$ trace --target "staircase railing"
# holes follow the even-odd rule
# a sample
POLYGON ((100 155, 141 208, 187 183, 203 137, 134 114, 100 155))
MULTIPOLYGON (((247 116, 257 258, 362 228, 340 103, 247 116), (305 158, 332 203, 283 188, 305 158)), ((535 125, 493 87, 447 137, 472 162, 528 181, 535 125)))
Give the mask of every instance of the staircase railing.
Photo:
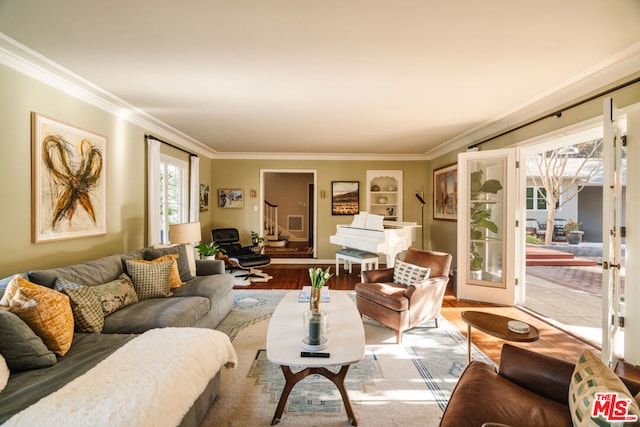
POLYGON ((273 204, 265 200, 265 208, 264 229, 266 234, 265 237, 266 240, 278 240, 279 233, 278 222, 278 205, 273 204))

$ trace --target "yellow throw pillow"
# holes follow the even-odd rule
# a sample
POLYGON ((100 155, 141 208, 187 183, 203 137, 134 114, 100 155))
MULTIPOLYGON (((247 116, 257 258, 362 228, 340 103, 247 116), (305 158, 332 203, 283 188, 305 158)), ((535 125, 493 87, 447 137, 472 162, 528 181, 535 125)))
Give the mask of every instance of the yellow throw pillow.
POLYGON ((179 254, 167 254, 160 257, 150 261, 137 259, 131 261, 150 264, 170 260, 174 261, 172 265, 170 277, 169 276, 170 289, 178 288, 186 284, 181 280, 181 279, 178 267, 177 260, 179 258, 179 254))
POLYGON ((59 356, 66 354, 72 343, 74 327, 74 321, 69 299, 66 295, 49 288, 34 284, 21 277, 17 276, 8 284, 3 302, 8 302, 9 310, 22 319, 43 341, 48 348, 59 356))

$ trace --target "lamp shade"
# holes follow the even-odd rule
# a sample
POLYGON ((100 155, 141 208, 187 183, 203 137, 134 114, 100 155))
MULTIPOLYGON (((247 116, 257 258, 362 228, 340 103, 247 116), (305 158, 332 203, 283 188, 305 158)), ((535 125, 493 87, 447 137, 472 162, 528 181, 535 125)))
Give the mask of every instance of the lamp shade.
POLYGON ((169 230, 169 234, 170 242, 176 244, 187 244, 195 242, 199 242, 201 239, 201 228, 199 222, 191 222, 193 223, 174 224, 170 225, 169 230))

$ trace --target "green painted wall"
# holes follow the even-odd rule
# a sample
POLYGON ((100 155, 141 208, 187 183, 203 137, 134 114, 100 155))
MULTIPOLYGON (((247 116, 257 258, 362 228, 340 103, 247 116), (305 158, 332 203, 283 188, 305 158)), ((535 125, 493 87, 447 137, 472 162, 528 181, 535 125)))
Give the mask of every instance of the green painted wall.
MULTIPOLYGON (((0 277, 33 269, 46 268, 81 262, 109 254, 127 251, 143 247, 147 241, 146 204, 146 155, 145 130, 104 111, 32 79, 7 67, 0 66, 0 152, 0 193, 3 204, 0 225, 0 254, 0 277), (102 236, 34 244, 31 239, 31 112, 35 112, 108 137, 107 152, 108 232, 102 236)), ((203 180, 208 181, 211 168, 208 159, 202 159, 203 180)))
MULTIPOLYGON (((360 181, 360 209, 365 210, 366 198, 365 187, 367 170, 380 169, 403 170, 404 221, 412 221, 420 223, 421 219, 420 205, 413 194, 420 191, 426 191, 430 184, 430 176, 428 172, 428 161, 370 161, 298 160, 212 160, 212 193, 216 195, 219 188, 244 188, 245 204, 244 209, 220 209, 215 199, 211 198, 211 223, 213 228, 228 227, 238 227, 244 244, 249 244, 249 234, 251 230, 260 230, 259 196, 254 199, 249 197, 250 189, 260 190, 260 169, 317 170, 317 234, 318 250, 317 259, 334 259, 337 247, 329 243, 329 236, 336 232, 336 225, 350 223, 352 216, 331 216, 331 181, 360 181), (322 189, 327 194, 324 199, 319 196, 322 189), (258 211, 254 211, 254 206, 258 206, 258 211)), ((420 245, 419 238, 413 243, 420 245)), ((425 209, 425 222, 427 214, 425 209)))

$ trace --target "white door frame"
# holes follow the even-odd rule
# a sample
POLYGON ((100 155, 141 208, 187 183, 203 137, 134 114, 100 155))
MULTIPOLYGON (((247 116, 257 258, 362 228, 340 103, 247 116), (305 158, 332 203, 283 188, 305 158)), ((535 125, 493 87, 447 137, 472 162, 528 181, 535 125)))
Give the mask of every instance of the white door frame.
MULTIPOLYGON (((265 173, 294 173, 298 174, 300 173, 313 174, 313 179, 314 187, 316 190, 312 196, 314 201, 314 218, 312 226, 313 228, 313 251, 314 257, 317 257, 317 223, 318 219, 317 180, 317 170, 311 169, 286 169, 260 169, 260 201, 259 216, 261 223, 260 229, 263 230, 264 218, 265 173)), ((308 258, 303 259, 303 261, 309 262, 308 258)))

